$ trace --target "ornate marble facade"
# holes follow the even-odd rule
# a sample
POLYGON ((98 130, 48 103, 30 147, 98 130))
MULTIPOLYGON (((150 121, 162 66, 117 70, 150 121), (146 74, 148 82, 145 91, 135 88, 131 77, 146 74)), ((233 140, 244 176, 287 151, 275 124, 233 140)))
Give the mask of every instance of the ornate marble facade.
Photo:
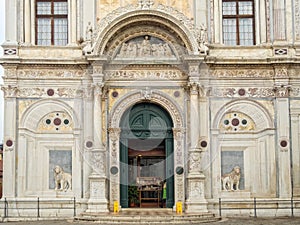
POLYGON ((21 1, 7 0, 7 25, 6 41, 2 45, 5 53, 0 62, 4 68, 3 87, 5 106, 4 167, 3 196, 9 200, 27 199, 33 205, 36 197, 55 200, 76 197, 81 203, 80 212, 104 212, 112 209, 114 202, 120 202, 120 164, 121 132, 120 123, 126 110, 138 103, 145 102, 157 105, 166 110, 172 120, 173 148, 174 202, 183 202, 185 212, 217 212, 216 202, 221 198, 246 200, 255 197, 282 199, 300 197, 300 149, 299 145, 300 109, 299 105, 300 89, 299 79, 300 73, 299 0, 273 1, 255 1, 255 20, 261 22, 255 24, 256 46, 225 46, 222 42, 221 19, 219 13, 222 5, 220 0, 179 1, 165 0, 86 0, 68 0, 70 19, 68 46, 35 46, 33 13, 35 0, 21 1), (51 151, 70 151, 72 182, 72 189, 58 193, 51 187, 50 164, 51 151), (222 189, 221 176, 236 166, 241 167, 240 188, 230 192, 222 189))

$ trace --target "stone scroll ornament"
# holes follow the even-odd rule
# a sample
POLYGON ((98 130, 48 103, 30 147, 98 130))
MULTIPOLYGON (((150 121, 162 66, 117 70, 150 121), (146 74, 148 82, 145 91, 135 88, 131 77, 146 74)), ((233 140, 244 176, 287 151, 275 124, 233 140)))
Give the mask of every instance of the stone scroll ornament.
POLYGON ((58 165, 57 164, 53 170, 54 171, 55 187, 55 191, 64 191, 71 190, 72 188, 72 178, 71 174, 64 172, 63 168, 58 165))
POLYGON ((238 191, 239 189, 239 184, 241 176, 241 170, 239 166, 235 166, 230 173, 229 173, 222 175, 221 180, 222 180, 223 190, 230 191, 238 191))

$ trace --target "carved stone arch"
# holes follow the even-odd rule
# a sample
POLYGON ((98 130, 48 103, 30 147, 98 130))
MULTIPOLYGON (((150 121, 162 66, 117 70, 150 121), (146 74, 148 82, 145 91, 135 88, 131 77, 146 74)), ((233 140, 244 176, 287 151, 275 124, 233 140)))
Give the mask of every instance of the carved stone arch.
POLYGON ((140 102, 146 101, 157 104, 164 108, 170 115, 172 119, 174 127, 175 128, 180 128, 184 127, 184 123, 182 111, 177 103, 173 101, 165 94, 159 91, 155 90, 153 90, 150 95, 146 100, 145 95, 142 91, 134 91, 124 96, 120 99, 116 103, 113 107, 110 114, 109 125, 110 127, 114 128, 118 128, 120 124, 120 121, 122 117, 126 110, 137 103, 140 102))
POLYGON ((253 120, 256 125, 256 131, 261 131, 270 128, 274 128, 274 124, 269 112, 266 108, 259 103, 254 101, 246 100, 237 100, 230 102, 221 107, 221 108, 216 115, 216 116, 213 123, 213 127, 217 129, 219 128, 220 123, 222 123, 221 119, 222 119, 224 115, 230 112, 240 112, 248 116, 253 120))
POLYGON ((32 131, 36 131, 39 123, 42 118, 46 115, 53 112, 58 111, 62 111, 68 114, 70 118, 72 118, 73 125, 74 129, 79 129, 80 125, 76 114, 74 110, 70 106, 63 102, 56 100, 42 100, 35 103, 28 108, 24 113, 21 119, 20 127, 28 129, 32 131))
POLYGON ((93 55, 103 55, 106 50, 108 45, 112 42, 115 36, 118 36, 118 33, 126 28, 132 27, 136 27, 136 28, 142 24, 147 24, 159 28, 159 26, 163 26, 170 30, 173 34, 178 36, 178 43, 182 43, 187 50, 189 54, 199 54, 197 38, 198 34, 196 30, 192 21, 188 19, 185 15, 173 8, 159 4, 152 8, 148 10, 141 10, 137 4, 137 6, 131 5, 124 7, 118 9, 109 14, 104 18, 100 21, 98 25, 94 35, 95 42, 93 46, 93 55))

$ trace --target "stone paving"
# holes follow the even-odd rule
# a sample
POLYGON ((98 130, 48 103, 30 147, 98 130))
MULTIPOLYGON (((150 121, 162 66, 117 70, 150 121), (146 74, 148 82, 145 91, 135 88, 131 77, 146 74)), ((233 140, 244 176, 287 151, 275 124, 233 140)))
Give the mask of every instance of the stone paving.
MULTIPOLYGON (((285 218, 225 218, 218 222, 206 223, 201 223, 198 225, 206 225, 204 224, 211 225, 299 225, 300 223, 300 217, 296 217, 292 218, 288 217, 283 217, 285 218)), ((69 220, 47 221, 40 220, 42 221, 34 221, 28 222, 30 221, 20 222, 9 222, 6 224, 11 225, 92 225, 99 224, 99 222, 87 222, 79 221, 81 222, 70 220, 69 220)))

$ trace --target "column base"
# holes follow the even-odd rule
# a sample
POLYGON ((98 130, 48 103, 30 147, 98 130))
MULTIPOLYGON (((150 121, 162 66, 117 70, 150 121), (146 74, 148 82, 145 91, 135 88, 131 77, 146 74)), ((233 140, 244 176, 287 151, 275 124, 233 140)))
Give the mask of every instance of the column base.
POLYGON ((108 202, 106 198, 107 188, 106 181, 106 177, 101 176, 96 174, 92 174, 89 176, 90 182, 90 198, 88 201, 88 209, 85 211, 88 212, 94 212, 92 213, 99 212, 107 212, 109 211, 108 206, 108 202))
POLYGON ((207 202, 205 199, 204 201, 194 202, 196 201, 192 202, 187 201, 185 204, 185 212, 188 213, 206 213, 208 212, 207 207, 207 202))
POLYGON ((189 174, 188 177, 188 198, 185 204, 185 212, 192 213, 190 212, 197 213, 203 213, 208 212, 207 208, 207 204, 208 204, 204 196, 204 184, 205 176, 201 173, 197 173, 199 174, 189 174))
POLYGON ((88 203, 88 209, 85 211, 88 213, 94 213, 105 212, 109 212, 108 206, 108 202, 104 201, 103 202, 95 200, 89 200, 88 203))

